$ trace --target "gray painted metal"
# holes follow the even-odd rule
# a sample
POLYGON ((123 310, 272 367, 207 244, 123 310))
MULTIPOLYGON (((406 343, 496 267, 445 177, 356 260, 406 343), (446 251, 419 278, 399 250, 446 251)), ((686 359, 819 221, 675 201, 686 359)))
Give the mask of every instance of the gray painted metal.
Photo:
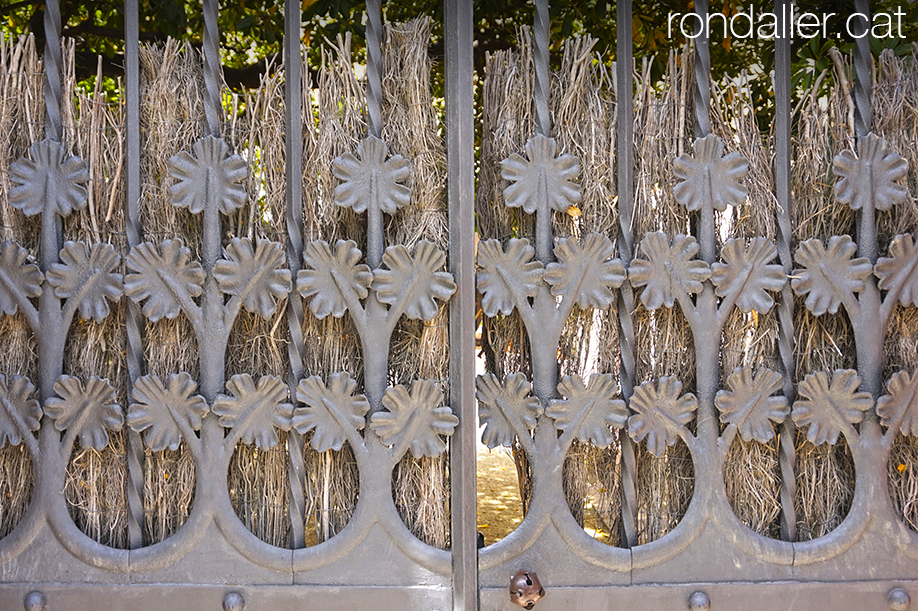
MULTIPOLYGON (((109 244, 60 243, 61 219, 86 204, 86 165, 60 146, 60 40, 51 35, 46 53, 48 137, 10 167, 10 202, 29 216, 42 215, 40 265, 17 243, 0 245, 0 311, 22 312, 37 341, 41 368, 37 387, 23 376, 0 377, 3 438, 24 445, 36 468, 33 501, 19 525, 0 542, 0 608, 92 610, 106 604, 137 609, 273 609, 308 603, 322 609, 348 609, 372 601, 377 608, 474 610, 480 608, 511 609, 506 581, 520 571, 538 574, 548 593, 538 609, 607 608, 754 609, 763 597, 779 608, 906 609, 918 585, 918 535, 898 519, 886 488, 886 464, 896 434, 918 435, 918 375, 898 371, 883 385, 883 341, 893 309, 918 305, 912 273, 918 254, 912 235, 896 236, 885 258, 878 251, 874 213, 907 201, 904 160, 869 130, 869 62, 856 65, 857 148, 835 158, 836 196, 859 213, 858 236, 802 241, 792 256, 788 46, 777 45, 778 239, 727 240, 718 252, 713 214, 745 200, 748 162, 710 134, 705 44, 698 46, 695 107, 701 130, 692 151, 674 160, 674 197, 694 215, 697 236, 650 233, 634 248, 630 45, 618 44, 619 244, 600 234, 554 239, 551 219, 580 200, 579 163, 552 140, 548 98, 548 4, 537 0, 535 39, 537 129, 525 148, 502 162, 505 203, 537 216, 535 239, 488 240, 479 244, 476 280, 484 316, 520 313, 531 344, 531 381, 521 373, 479 376, 475 389, 485 445, 521 444, 534 470, 531 508, 515 533, 477 553, 475 548, 474 301, 472 66, 472 5, 460 0, 446 1, 449 258, 431 243, 385 246, 381 220, 408 202, 409 161, 387 152, 381 114, 381 21, 379 2, 368 2, 368 137, 328 168, 340 179, 334 202, 367 216, 366 254, 349 240, 303 243, 298 2, 287 1, 287 243, 222 238, 221 219, 243 204, 246 164, 220 136, 217 1, 205 0, 205 50, 208 135, 169 160, 172 203, 203 217, 203 258, 196 262, 180 240, 144 241, 139 219, 139 101, 136 39, 127 44, 127 276, 116 273, 121 260, 109 244), (753 534, 734 514, 724 493, 723 462, 734 438, 769 442, 777 424, 786 440, 799 426, 814 443, 835 443, 844 435, 857 471, 852 508, 841 526, 822 538, 798 543, 793 532, 792 447, 781 446, 785 524, 780 541, 753 534), (360 470, 360 495, 354 516, 341 534, 305 549, 302 498, 291 503, 294 549, 273 548, 248 531, 233 512, 225 482, 229 461, 239 442, 267 448, 278 444, 278 430, 288 431, 292 492, 303 497, 302 435, 311 431, 313 449, 334 452, 349 443, 360 470), (61 491, 74 442, 101 450, 125 423, 129 428, 131 550, 110 549, 91 540, 74 526, 61 491), (610 547, 589 537, 571 516, 562 490, 562 463, 574 439, 604 447, 623 439, 625 548, 610 547), (694 463, 695 490, 689 510, 674 531, 654 543, 636 545, 633 450, 640 443, 656 455, 677 441, 687 445, 694 463), (391 495, 391 469, 408 452, 427 457, 444 451, 451 434, 452 550, 436 550, 414 538, 400 519, 391 495), (139 530, 141 442, 154 451, 184 444, 195 461, 195 505, 186 524, 167 541, 143 547, 139 530), (130 403, 123 411, 108 380, 64 375, 63 351, 74 315, 100 322, 121 295, 127 296, 130 403), (684 393, 680 380, 666 377, 636 384, 632 313, 635 295, 649 309, 680 307, 692 331, 697 364, 696 393, 684 393), (449 300, 452 349, 449 402, 434 380, 387 385, 390 335, 401 316, 428 321, 449 300), (282 299, 289 299, 291 379, 224 374, 227 339, 240 309, 271 317, 282 299), (615 303, 620 320, 622 375, 558 376, 557 343, 573 307, 607 309, 615 303), (844 309, 853 326, 858 371, 815 372, 793 386, 792 294, 816 316, 844 309), (723 326, 733 309, 765 313, 779 296, 782 374, 764 368, 735 370, 721 388, 719 356, 723 326), (361 339, 364 389, 342 371, 322 379, 303 371, 301 317, 350 316, 361 339), (200 347, 199 374, 143 375, 141 319, 187 317, 200 347)), ((126 32, 137 39, 137 1, 128 0, 126 32)), ((59 32, 59 3, 48 1, 48 32, 59 32)), ((618 6, 619 22, 630 23, 630 3, 618 6)))
POLYGON ((453 611, 476 611, 478 607, 477 496, 477 407, 474 394, 475 356, 475 235, 467 229, 474 226, 474 148, 475 140, 473 91, 469 85, 473 78, 473 15, 471 3, 460 0, 448 0, 444 6, 444 30, 446 38, 446 93, 448 174, 447 179, 447 199, 450 235, 449 268, 457 285, 457 293, 450 303, 450 404, 460 423, 450 443, 450 493, 453 611))

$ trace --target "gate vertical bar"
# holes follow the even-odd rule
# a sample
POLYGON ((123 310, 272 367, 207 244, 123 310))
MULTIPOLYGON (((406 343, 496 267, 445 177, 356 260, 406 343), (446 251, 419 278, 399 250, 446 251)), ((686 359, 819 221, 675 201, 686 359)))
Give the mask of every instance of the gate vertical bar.
MULTIPOLYGON (((139 65, 139 20, 137 0, 125 0, 125 76, 126 98, 126 173, 125 228, 128 253, 141 243, 142 229, 140 218, 141 179, 140 174, 140 116, 139 65)), ((127 426, 127 439, 128 480, 127 487, 129 544, 131 549, 142 547, 143 505, 143 449, 140 434, 127 426)), ((143 349, 141 332, 144 325, 140 304, 126 297, 126 362, 128 373, 128 397, 131 397, 133 385, 143 372, 143 349)))
MULTIPOLYGON (((791 222, 792 200, 790 176, 792 151, 791 147, 790 58, 791 50, 789 36, 783 35, 776 39, 775 94, 776 123, 775 182, 777 205, 776 244, 780 262, 786 275, 790 276, 793 271, 792 241, 793 235, 791 222)), ((779 432, 779 462, 781 473, 780 501, 782 510, 781 517, 781 538, 786 541, 795 541, 797 536, 795 504, 796 490, 795 467, 795 446, 796 428, 789 415, 781 425, 779 432)), ((779 357, 783 372, 783 394, 791 406, 794 402, 795 348, 793 316, 793 294, 790 283, 784 283, 778 302, 779 331, 778 336, 779 357)), ((776 0, 775 11, 783 20, 780 32, 787 34, 792 26, 786 19, 790 4, 789 0, 776 0)))
MULTIPOLYGON (((382 32, 380 0, 368 0, 366 4, 367 21, 366 34, 367 56, 367 112, 368 116, 367 135, 382 139, 382 94, 381 83, 382 61, 381 42, 382 32)), ((367 212, 367 246, 366 251, 367 263, 372 270, 380 266, 384 248, 384 223, 381 209, 375 206, 369 206, 367 212)))
MULTIPOLYGON (((549 107, 550 81, 549 58, 549 19, 548 0, 536 0, 533 33, 535 83, 534 100, 536 119, 536 133, 547 138, 551 138, 551 127, 549 107)), ((548 209, 536 213, 535 246, 535 258, 546 265, 554 260, 552 226, 552 211, 548 209)))
MULTIPOLYGON (((694 86, 695 134, 696 138, 703 137, 711 133, 710 110, 710 72, 711 68, 709 44, 709 30, 707 26, 707 18, 709 11, 709 0, 696 0, 695 5, 695 12, 700 20, 696 29, 694 68, 694 86)), ((705 247, 703 243, 701 247, 703 252, 705 247)))
MULTIPOLYGON (((625 267, 630 265, 634 252, 633 220, 634 210, 633 124, 634 120, 633 101, 633 46, 631 34, 632 8, 630 0, 619 0, 617 7, 616 100, 617 126, 616 143, 618 210, 618 253, 625 267)), ((634 308, 634 294, 630 283, 626 278, 618 294, 616 306, 620 349, 620 385, 623 399, 629 403, 636 381, 636 364, 634 326, 632 316, 634 308)), ((622 500, 623 544, 629 548, 637 545, 637 516, 635 444, 627 434, 621 434, 622 465, 622 500)))
POLYGON ((475 372, 475 299, 474 178, 473 15, 473 4, 464 0, 445 0, 444 8, 447 153, 448 157, 447 198, 449 225, 449 268, 459 289, 450 303, 450 404, 461 423, 451 439, 450 456, 450 499, 453 601, 453 611, 478 611, 477 507, 476 473, 477 439, 477 419, 474 380, 475 372))
MULTIPOLYGON (((303 211, 302 196, 303 162, 302 158, 303 132, 301 109, 302 103, 302 82, 300 48, 301 26, 300 2, 296 0, 285 0, 285 16, 284 60, 285 72, 285 97, 286 217, 287 243, 286 247, 287 265, 292 277, 296 278, 301 266, 303 251, 302 226, 303 211)), ((292 431, 288 434, 289 478, 291 496, 290 511, 292 544, 294 549, 305 548, 305 467, 303 438, 299 433, 292 431)), ((296 388, 299 380, 304 377, 303 353, 304 339, 301 323, 304 315, 302 299, 296 290, 288 294, 287 320, 290 337, 288 348, 290 367, 288 385, 292 396, 296 396, 296 388)))

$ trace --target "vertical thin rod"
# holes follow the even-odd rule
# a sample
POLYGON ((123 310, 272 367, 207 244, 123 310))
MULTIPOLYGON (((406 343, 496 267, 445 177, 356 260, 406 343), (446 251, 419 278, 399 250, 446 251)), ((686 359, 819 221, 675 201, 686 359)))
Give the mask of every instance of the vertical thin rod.
POLYGON ((366 4, 367 18, 366 37, 367 51, 367 77, 368 89, 367 94, 368 116, 368 134, 381 139, 383 126, 382 117, 382 98, 381 75, 382 60, 381 43, 382 32, 380 0, 368 0, 366 4))
POLYGON ((694 71, 695 81, 694 106, 696 119, 695 126, 695 136, 701 138, 711 133, 710 109, 710 80, 711 64, 709 46, 709 31, 707 25, 707 17, 709 10, 709 0, 695 0, 695 12, 699 17, 700 21, 696 24, 695 52, 694 71))
POLYGON ((59 0, 50 0, 45 3, 44 22, 45 43, 44 56, 45 77, 44 98, 46 110, 45 127, 46 138, 56 142, 62 142, 62 128, 61 105, 62 94, 61 73, 62 59, 61 36, 61 17, 59 0))
POLYGON ((203 0, 204 28, 203 36, 205 95, 204 106, 209 135, 216 137, 220 137, 220 131, 222 108, 220 89, 220 69, 218 15, 218 0, 203 0))
MULTIPOLYGON (((125 227, 128 251, 140 244, 142 232, 140 217, 141 178, 140 171, 140 147, 139 30, 138 0, 125 0, 125 77, 126 99, 126 172, 125 227)), ((144 455, 140 434, 128 428, 127 455, 129 480, 127 486, 129 546, 132 550, 142 546, 144 463, 144 455)), ((128 397, 132 394, 133 385, 143 372, 143 356, 142 331, 144 324, 140 306, 132 300, 126 299, 126 364, 128 372, 128 397)))
POLYGON ((536 0, 535 5, 534 28, 534 57, 535 79, 535 103, 536 129, 537 133, 546 137, 550 137, 551 127, 548 101, 550 92, 549 49, 549 19, 548 0, 536 0))
POLYGON ((446 115, 446 128, 448 161, 447 196, 449 223, 449 268, 458 286, 458 292, 450 304, 450 404, 461 423, 451 439, 450 457, 451 491, 450 495, 453 602, 453 611, 476 611, 478 607, 478 584, 476 462, 477 454, 477 414, 474 385, 475 363, 474 155, 475 134, 473 112, 473 4, 465 0, 444 0, 446 115))
POLYGON ((872 57, 870 47, 869 23, 871 18, 870 4, 869 0, 855 0, 855 11, 864 16, 853 19, 853 29, 852 33, 855 37, 854 58, 855 75, 854 94, 854 113, 855 135, 858 139, 868 135, 872 125, 872 109, 871 105, 872 83, 872 57))
MULTIPOLYGON (((535 89, 534 94, 536 122, 536 134, 546 137, 550 137, 551 128, 549 108, 550 82, 549 57, 549 19, 548 0, 536 0, 534 22, 534 55, 535 89)), ((554 246, 552 230, 552 209, 548 206, 540 206, 536 212, 535 245, 535 258, 544 264, 554 261, 553 250, 554 246)))
MULTIPOLYGON (((368 0, 366 4, 367 18, 366 38, 367 50, 367 80, 368 136, 381 138, 383 126, 382 119, 382 97, 381 78, 382 64, 381 37, 382 33, 380 0, 368 0)), ((378 206, 370 205, 367 211, 367 263, 372 270, 380 266, 384 247, 384 231, 383 214, 378 206)))
MULTIPOLYGON (((286 251, 288 268, 294 279, 299 271, 303 253, 302 224, 303 212, 303 166, 302 151, 303 145, 301 56, 300 52, 301 22, 300 4, 299 0, 285 0, 285 34, 284 43, 285 99, 286 217, 287 239, 286 251)), ((303 437, 292 430, 288 437, 289 466, 291 535, 294 549, 305 548, 305 469, 303 437)), ((288 386, 293 397, 298 383, 304 376, 304 365, 303 356, 304 338, 301 324, 304 314, 302 299, 294 290, 288 295, 287 320, 290 337, 288 348, 290 367, 288 386)))
MULTIPOLYGON (((791 218, 792 213, 791 174, 791 103, 790 96, 791 68, 791 49, 789 36, 783 35, 775 40, 776 50, 775 83, 775 182, 777 205, 777 231, 776 240, 779 259, 786 275, 791 275, 793 270, 792 244, 793 236, 791 218)), ((795 541, 797 537, 795 502, 796 490, 795 467, 795 446, 796 428, 789 416, 780 426, 779 437, 779 462, 781 473, 780 501, 782 510, 781 517, 781 537, 786 541, 795 541)), ((780 360, 783 371, 783 393, 789 404, 794 402, 795 348, 793 315, 794 305, 790 283, 785 283, 777 305, 779 324, 778 343, 780 360)), ((775 14, 784 16, 781 31, 786 34, 790 31, 791 24, 786 22, 787 13, 790 9, 790 0, 775 0, 775 14)))
MULTIPOLYGON (((616 94, 617 131, 616 139, 618 210, 618 249, 620 257, 627 268, 633 257, 634 172, 633 163, 633 47, 631 34, 632 8, 630 0, 618 0, 616 22, 618 28, 616 62, 617 89, 616 94)), ((620 348, 620 382, 623 398, 628 403, 633 394, 636 377, 635 335, 632 314, 634 307, 634 295, 630 283, 626 279, 618 294, 616 305, 620 348)), ((622 467, 622 500, 623 544, 630 548, 637 544, 636 457, 634 444, 628 435, 621 435, 622 467)))

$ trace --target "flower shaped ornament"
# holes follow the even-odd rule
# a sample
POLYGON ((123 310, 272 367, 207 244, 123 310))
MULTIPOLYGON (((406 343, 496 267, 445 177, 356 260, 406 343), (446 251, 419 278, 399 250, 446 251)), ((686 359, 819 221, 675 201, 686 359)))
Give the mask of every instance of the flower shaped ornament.
POLYGON ((168 190, 175 206, 188 208, 191 213, 199 214, 209 206, 216 205, 223 214, 230 214, 243 205, 246 196, 245 190, 241 184, 248 174, 245 161, 238 155, 229 155, 229 146, 222 140, 209 135, 195 142, 192 148, 193 154, 183 151, 168 160, 169 175, 179 181, 168 190))
POLYGON ((675 160, 673 165, 675 176, 681 180, 673 189, 674 197, 690 211, 698 210, 705 206, 710 206, 719 211, 725 210, 727 205, 738 205, 745 200, 748 190, 741 182, 748 172, 749 164, 743 156, 735 152, 723 156, 723 142, 713 134, 695 141, 693 145, 694 155, 683 154, 675 160))
POLYGON ((388 149, 384 140, 371 136, 359 143, 356 155, 349 152, 335 159, 332 164, 332 171, 337 178, 343 181, 334 191, 334 200, 337 205, 353 209, 357 213, 362 213, 372 206, 390 215, 410 202, 410 189, 402 183, 410 177, 410 163, 400 155, 395 155, 387 160, 388 149))
POLYGON ((10 204, 28 216, 32 216, 41 213, 57 214, 63 217, 69 216, 73 211, 82 209, 87 203, 87 189, 81 184, 89 180, 89 174, 85 162, 80 158, 67 155, 65 150, 59 143, 49 140, 44 140, 33 145, 30 149, 30 158, 18 160, 10 166, 9 175, 13 185, 8 194, 10 204))
POLYGON ((859 157, 849 150, 844 150, 833 159, 833 170, 839 178, 834 187, 834 192, 839 201, 857 211, 872 202, 875 209, 883 211, 889 210, 893 204, 902 204, 908 200, 908 189, 898 181, 906 177, 908 169, 907 161, 895 152, 887 153, 885 140, 871 133, 858 141, 859 157))
POLYGON ((528 160, 517 154, 513 154, 501 163, 502 177, 512 183, 502 191, 508 207, 522 207, 525 212, 530 214, 539 211, 547 211, 552 209, 563 212, 580 201, 581 197, 580 186, 573 182, 580 170, 577 158, 568 154, 556 156, 557 144, 555 140, 538 134, 529 140, 525 147, 528 160))

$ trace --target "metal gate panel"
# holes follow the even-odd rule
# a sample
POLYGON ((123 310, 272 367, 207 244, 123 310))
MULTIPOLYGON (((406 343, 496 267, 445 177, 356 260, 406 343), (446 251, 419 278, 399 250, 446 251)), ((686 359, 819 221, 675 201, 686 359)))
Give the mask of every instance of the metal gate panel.
MULTIPOLYGON (((886 483, 887 461, 896 434, 916 434, 918 374, 901 371, 884 380, 884 335, 895 306, 914 307, 910 278, 918 253, 909 234, 895 237, 886 254, 878 251, 876 212, 910 203, 904 159, 871 132, 871 54, 866 38, 856 43, 854 92, 855 146, 835 157, 836 197, 858 214, 858 235, 794 242, 791 225, 790 41, 776 42, 776 242, 757 237, 718 244, 714 211, 743 202, 748 162, 712 135, 708 41, 704 32, 695 44, 694 149, 673 161, 675 198, 693 214, 693 235, 634 234, 633 93, 631 40, 617 43, 617 235, 553 236, 551 216, 580 201, 579 162, 551 137, 548 0, 535 0, 533 101, 536 129, 526 146, 503 161, 504 204, 534 215, 534 236, 484 240, 474 252, 473 3, 445 0, 449 252, 423 240, 411 248, 385 244, 383 220, 407 202, 409 163, 384 143, 380 0, 367 2, 367 135, 326 169, 340 180, 334 203, 354 210, 366 224, 366 243, 304 241, 300 54, 298 2, 286 1, 286 227, 284 243, 224 237, 220 219, 240 205, 245 164, 223 138, 216 0, 203 0, 207 135, 170 160, 173 204, 201 217, 202 256, 198 262, 180 240, 146 241, 140 222, 140 114, 137 1, 126 1, 126 275, 115 273, 122 257, 108 244, 61 243, 61 220, 85 204, 86 165, 62 147, 60 6, 52 0, 46 10, 46 138, 11 167, 11 204, 42 222, 38 263, 17 243, 0 246, 0 305, 5 314, 22 312, 38 343, 41 379, 0 378, 4 415, 0 439, 21 442, 36 466, 32 503, 18 526, 0 542, 0 608, 15 609, 163 608, 196 609, 325 608, 512 609, 507 578, 519 571, 537 572, 548 593, 538 608, 727 609, 907 609, 918 582, 918 536, 895 513, 886 483), (100 545, 76 528, 60 490, 74 442, 102 450, 120 426, 127 426, 129 550, 100 545), (261 541, 236 517, 227 492, 226 472, 237 444, 277 445, 277 430, 288 430, 293 545, 287 550, 261 541), (846 439, 856 469, 854 501, 842 525, 824 537, 799 542, 794 513, 794 436, 799 428, 818 444, 846 439), (476 409, 491 447, 519 443, 533 468, 533 497, 526 518, 510 537, 476 550, 476 409), (621 446, 623 547, 606 546, 587 535, 568 510, 562 484, 562 465, 573 442, 621 446), (351 446, 360 471, 360 494, 355 514, 344 531, 318 546, 306 547, 303 518, 303 433, 312 430, 317 451, 351 446), (781 540, 755 534, 737 518, 726 497, 722 468, 733 439, 772 439, 777 433, 783 483, 781 540), (391 493, 392 468, 404 455, 433 456, 450 445, 452 549, 439 550, 415 538, 398 515, 391 493), (635 451, 641 444, 654 454, 679 440, 690 449, 696 485, 688 511, 672 533, 638 546, 635 451), (195 509, 180 531, 158 544, 142 545, 143 447, 167 448, 182 441, 195 459, 195 509), (66 376, 63 355, 73 317, 101 321, 116 299, 125 299, 130 406, 118 407, 108 380, 66 376), (694 394, 673 378, 639 380, 633 316, 638 298, 647 309, 680 307, 692 331, 697 368, 694 394), (448 398, 433 380, 390 386, 387 377, 391 335, 401 317, 429 321, 449 302, 451 352, 448 398), (289 378, 226 376, 227 340, 240 310, 268 317, 287 298, 289 378), (858 369, 794 376, 794 295, 816 316, 843 309, 852 323, 858 369), (560 376, 556 346, 574 306, 617 312, 619 375, 560 376), (779 308, 778 370, 739 369, 721 382, 721 334, 733 307, 762 313, 779 308), (487 318, 519 312, 529 337, 531 379, 520 372, 474 378, 475 288, 487 318), (348 314, 362 348, 363 388, 344 371, 319 379, 304 367, 302 320, 348 314), (201 349, 199 380, 181 371, 162 379, 143 370, 144 319, 186 317, 201 349)), ((631 23, 631 2, 620 2, 616 20, 631 23)), ((869 1, 856 0, 857 11, 869 16, 869 1)), ((699 0, 694 9, 706 16, 708 0, 699 0)))

